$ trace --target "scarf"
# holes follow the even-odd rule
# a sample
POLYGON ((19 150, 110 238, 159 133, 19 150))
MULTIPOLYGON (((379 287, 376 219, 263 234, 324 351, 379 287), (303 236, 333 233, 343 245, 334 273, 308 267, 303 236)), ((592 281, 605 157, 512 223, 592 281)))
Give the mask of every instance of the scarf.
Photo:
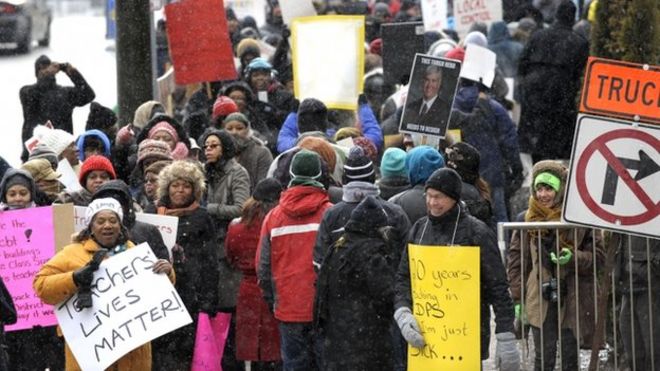
MULTIPOLYGON (((532 196, 530 196, 529 203, 529 207, 525 215, 525 222, 537 222, 556 221, 560 220, 561 213, 562 211, 561 204, 557 204, 550 208, 543 206, 532 196)), ((560 248, 567 245, 572 246, 573 244, 566 240, 565 237, 566 233, 559 233, 560 241, 560 248)), ((538 230, 529 230, 528 233, 531 241, 538 237, 538 230)), ((541 236, 545 236, 552 232, 548 230, 540 230, 541 236)))
POLYGON ((157 211, 157 215, 164 215, 180 217, 192 214, 194 211, 200 207, 199 202, 195 201, 187 207, 172 209, 168 208, 164 206, 158 206, 157 211))

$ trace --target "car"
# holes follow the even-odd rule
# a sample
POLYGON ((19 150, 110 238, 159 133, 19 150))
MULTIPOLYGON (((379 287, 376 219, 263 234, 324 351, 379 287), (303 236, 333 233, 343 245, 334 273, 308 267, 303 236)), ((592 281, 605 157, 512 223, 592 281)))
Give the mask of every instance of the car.
POLYGON ((36 40, 40 46, 48 46, 50 42, 50 27, 52 19, 52 12, 46 5, 46 0, 0 0, 0 43, 11 43, 15 44, 18 51, 22 53, 26 53, 30 51, 34 40, 36 40))

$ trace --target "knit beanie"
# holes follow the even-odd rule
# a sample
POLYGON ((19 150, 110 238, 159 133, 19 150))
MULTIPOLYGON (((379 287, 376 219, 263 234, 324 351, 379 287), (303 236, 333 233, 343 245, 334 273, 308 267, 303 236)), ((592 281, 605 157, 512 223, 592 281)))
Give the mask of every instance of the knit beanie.
POLYGON ((89 157, 85 160, 81 166, 80 170, 79 179, 80 184, 84 186, 86 182, 86 178, 90 172, 97 170, 101 170, 107 172, 110 176, 111 179, 116 179, 116 174, 113 166, 109 159, 103 156, 98 155, 94 155, 89 157))
POLYGON ((120 220, 123 221, 123 211, 120 203, 116 200, 112 198, 100 198, 92 201, 89 205, 86 210, 85 216, 91 225, 93 217, 98 213, 102 211, 111 211, 117 214, 120 220))
POLYGON ((445 166, 443 158, 437 150, 429 146, 423 146, 414 147, 407 155, 406 160, 406 167, 408 170, 408 177, 412 186, 422 183, 425 183, 434 171, 445 166))
POLYGON ((58 165, 58 157, 54 151, 45 144, 39 143, 32 151, 29 155, 28 161, 36 159, 43 159, 47 160, 52 168, 56 169, 58 165))
POLYGON ((35 75, 38 76, 38 72, 42 69, 49 66, 51 63, 51 61, 49 57, 45 55, 40 55, 35 61, 35 75))
POLYGON ((447 166, 456 170, 464 181, 470 184, 474 184, 479 177, 480 158, 480 154, 478 150, 470 144, 463 142, 459 142, 452 145, 446 149, 446 156, 447 166))
POLYGON ((90 111, 87 120, 85 130, 98 129, 104 129, 113 126, 117 121, 117 116, 114 111, 109 108, 102 105, 96 102, 92 102, 90 105, 90 111))
POLYGON ((212 115, 212 119, 214 120, 219 117, 224 117, 236 112, 239 112, 238 106, 236 104, 230 97, 222 96, 218 96, 213 105, 212 115))
POLYGON ((289 187, 302 184, 315 185, 319 186, 323 188, 322 184, 317 181, 321 178, 322 172, 320 156, 315 152, 303 149, 294 155, 290 168, 290 174, 292 178, 289 187))
POLYGON ((267 60, 261 57, 257 57, 252 60, 249 64, 247 69, 247 73, 248 77, 253 72, 258 70, 262 70, 271 71, 273 67, 267 60))
POLYGON ((541 172, 535 177, 534 182, 534 187, 535 191, 540 183, 548 186, 552 188, 555 192, 559 192, 561 188, 561 179, 555 175, 550 172, 541 172))
POLYGON ((344 165, 343 183, 347 184, 353 181, 375 182, 375 172, 373 163, 359 146, 351 148, 347 159, 344 165))
POLYGON ((389 225, 388 224, 388 218, 387 214, 378 201, 374 196, 370 195, 365 197, 350 214, 350 222, 354 223, 375 229, 389 225))
POLYGON ((435 171, 428 179, 425 184, 425 189, 429 188, 440 191, 449 197, 459 202, 462 189, 462 180, 459 175, 455 170, 448 168, 442 168, 435 171))
POLYGON ((49 147, 54 152, 56 156, 59 156, 67 147, 73 143, 75 139, 73 135, 61 129, 51 129, 43 125, 38 125, 33 129, 33 134, 38 140, 40 144, 42 143, 49 147))
POLYGON ((251 128, 251 124, 248 118, 242 113, 238 112, 234 112, 226 116, 226 117, 223 121, 223 125, 229 122, 233 121, 237 121, 243 123, 247 128, 249 131, 251 128))
POLYGON ((407 177, 408 175, 406 169, 406 152, 399 148, 391 147, 385 151, 381 160, 381 165, 380 170, 382 178, 391 177, 407 177))
POLYGON ((278 201, 282 191, 282 185, 274 178, 265 178, 256 185, 254 190, 252 196, 255 200, 263 202, 274 202, 278 201))
POLYGON ((60 176, 52 167, 50 162, 45 159, 42 158, 38 159, 33 159, 26 162, 21 166, 22 169, 30 173, 31 176, 34 181, 37 182, 44 180, 48 181, 57 180, 60 176))
POLYGON ((159 132, 161 131, 165 131, 166 132, 172 136, 174 140, 174 142, 179 142, 179 137, 176 130, 171 124, 166 121, 160 121, 151 128, 148 133, 148 137, 149 139, 153 139, 154 135, 159 132))
POLYGON ((473 31, 469 33, 465 37, 463 45, 466 46, 470 44, 473 44, 486 48, 488 47, 488 42, 486 36, 481 32, 477 31, 473 31))
POLYGON ((334 149, 330 143, 325 140, 321 138, 309 136, 304 138, 299 142, 297 146, 301 148, 309 150, 317 153, 321 157, 328 167, 328 168, 331 173, 334 172, 335 167, 337 162, 337 155, 334 149))
POLYGON ((151 139, 145 139, 139 144, 137 154, 137 165, 141 166, 145 159, 154 158, 158 160, 172 160, 172 156, 170 148, 167 143, 151 139))
POLYGON ((254 39, 250 38, 245 38, 239 42, 236 48, 236 57, 241 58, 247 53, 251 53, 258 57, 260 56, 260 50, 258 42, 254 39))

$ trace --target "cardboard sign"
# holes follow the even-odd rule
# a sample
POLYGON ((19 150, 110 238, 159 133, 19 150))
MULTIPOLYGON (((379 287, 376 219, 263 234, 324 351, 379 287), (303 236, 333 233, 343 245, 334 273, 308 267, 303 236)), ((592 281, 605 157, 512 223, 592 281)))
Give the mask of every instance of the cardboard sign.
POLYGON ((290 25, 293 20, 300 17, 316 16, 317 14, 311 0, 280 0, 279 3, 284 23, 290 25))
POLYGON ((236 71, 233 59, 232 45, 230 40, 225 13, 222 0, 196 0, 194 1, 183 1, 170 4, 165 7, 165 12, 167 20, 167 31, 172 61, 174 66, 176 83, 182 85, 200 82, 223 80, 232 80, 236 78, 236 71))
POLYGON ((171 256, 171 249, 176 244, 176 240, 178 228, 178 217, 163 215, 143 213, 136 213, 136 220, 142 222, 156 226, 159 230, 171 256))
POLYGON ((400 131, 438 137, 444 137, 448 126, 453 100, 457 90, 459 74, 461 69, 461 62, 454 60, 434 57, 417 53, 411 74, 411 80, 400 125, 400 131))
POLYGON ((461 38, 463 38, 468 32, 473 23, 480 22, 487 24, 489 26, 494 22, 501 21, 503 16, 502 11, 502 0, 456 0, 453 4, 454 17, 455 23, 455 28, 461 38))
POLYGON ((562 212, 562 219, 566 222, 585 225, 596 228, 617 230, 624 233, 641 235, 654 238, 660 238, 660 194, 658 185, 660 181, 660 126, 648 125, 633 126, 632 122, 580 114, 577 122, 566 195, 562 212))
POLYGON ((422 332, 426 345, 421 349, 408 346, 408 370, 478 370, 481 366, 480 337, 481 330, 480 317, 480 268, 479 247, 447 246, 424 246, 408 244, 413 308, 413 312, 422 332))
POLYGON ((53 222, 53 207, 39 207, 10 211, 3 211, 0 215, 0 273, 4 282, 12 296, 17 311, 18 319, 16 324, 4 328, 8 331, 27 329, 37 326, 51 326, 56 324, 52 306, 42 303, 33 290, 32 283, 41 266, 55 254, 55 242, 53 222))
POLYGON ((447 0, 422 0, 421 3, 425 31, 440 31, 447 27, 447 0))
POLYGON ((403 23, 386 23, 381 26, 381 35, 383 42, 382 53, 384 77, 386 82, 394 84, 407 84, 410 77, 410 73, 416 53, 426 53, 424 41, 424 24, 421 22, 405 22, 403 23))
POLYGON ((638 117, 639 121, 656 124, 660 124, 660 66, 652 66, 592 57, 589 57, 586 70, 581 101, 580 111, 601 115, 612 116, 633 120, 638 117))
POLYGON ((292 22, 292 44, 294 85, 295 97, 301 101, 307 98, 316 98, 325 103, 328 108, 344 109, 353 110, 357 108, 357 99, 363 88, 364 62, 364 16, 319 16, 298 18, 292 22))
POLYGON ((489 49, 473 44, 467 44, 463 65, 459 76, 469 80, 482 83, 484 85, 489 88, 491 87, 495 76, 496 60, 496 54, 489 49))
POLYGON ((142 244, 138 246, 106 259, 95 273, 92 287, 93 307, 78 311, 74 304, 77 300, 77 293, 56 306, 56 316, 65 338, 77 361, 83 370, 103 370, 127 353, 157 337, 189 324, 192 320, 178 294, 166 275, 153 273, 152 268, 157 259, 147 244, 142 244))

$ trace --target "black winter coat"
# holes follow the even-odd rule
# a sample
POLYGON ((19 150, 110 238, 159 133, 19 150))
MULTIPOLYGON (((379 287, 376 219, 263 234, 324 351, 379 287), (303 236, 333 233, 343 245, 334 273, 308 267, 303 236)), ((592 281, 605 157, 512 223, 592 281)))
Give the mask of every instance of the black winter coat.
MULTIPOLYGON (((413 244, 443 246, 457 245, 464 246, 480 246, 481 308, 481 355, 483 360, 488 358, 488 347, 490 340, 490 306, 492 305, 495 313, 496 333, 513 332, 514 311, 513 304, 508 291, 509 287, 506 274, 494 234, 487 225, 470 215, 457 204, 454 208, 441 217, 423 217, 414 224, 408 236, 408 242, 413 244), (452 235, 456 226, 456 234, 453 242, 452 235)), ((397 272, 395 310, 401 307, 412 308, 408 250, 406 246, 397 272)))
POLYGON ((589 54, 588 41, 576 33, 568 26, 557 23, 550 28, 535 32, 523 50, 519 63, 518 75, 521 92, 521 116, 518 130, 521 152, 532 153, 535 162, 544 159, 568 159, 570 156, 577 110, 577 95, 580 88, 581 77, 589 54))
POLYGON ((388 201, 400 206, 406 214, 410 222, 413 224, 420 219, 425 216, 427 212, 426 207, 426 202, 424 194, 425 192, 424 187, 424 183, 420 183, 415 186, 400 193, 390 198, 388 201))
MULTIPOLYGON (((316 242, 314 248, 313 262, 316 268, 320 267, 323 263, 331 245, 335 243, 344 232, 344 228, 349 220, 353 210, 358 206, 359 202, 351 203, 342 201, 328 209, 324 214, 318 230, 316 242)), ((388 215, 388 221, 387 225, 393 227, 388 255, 393 263, 393 267, 396 269, 406 243, 407 234, 411 225, 406 215, 400 206, 394 204, 378 198, 380 205, 388 215)))
POLYGON ((393 314, 394 282, 395 273, 388 255, 388 246, 374 229, 368 233, 349 231, 344 234, 345 241, 342 247, 333 245, 318 276, 314 315, 314 324, 321 342, 323 370, 393 370, 394 360, 390 328, 393 314))
POLYGON ((135 223, 130 229, 129 227, 130 240, 137 245, 141 243, 147 242, 154 253, 159 259, 164 259, 169 260, 169 253, 167 247, 166 247, 161 234, 157 227, 153 225, 138 221, 135 221, 135 223))

